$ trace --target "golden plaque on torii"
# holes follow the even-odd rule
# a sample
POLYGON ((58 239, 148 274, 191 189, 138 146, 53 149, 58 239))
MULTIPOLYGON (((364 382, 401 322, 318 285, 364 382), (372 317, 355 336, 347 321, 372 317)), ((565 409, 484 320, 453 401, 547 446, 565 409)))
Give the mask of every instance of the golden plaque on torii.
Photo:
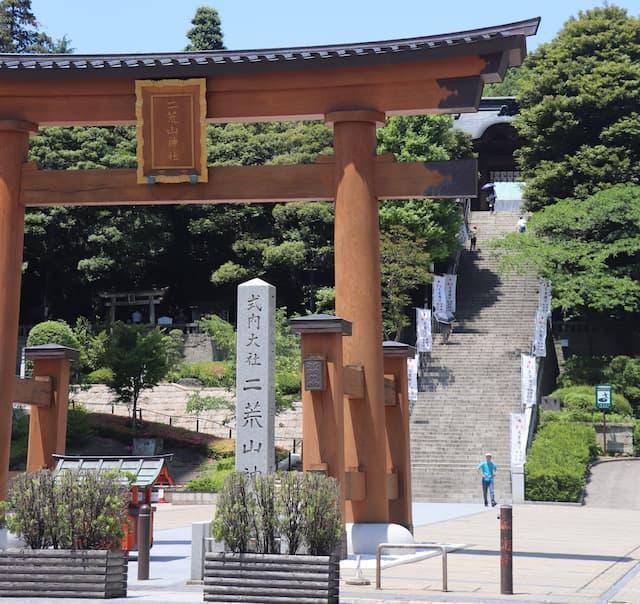
POLYGON ((206 119, 206 78, 182 80, 136 80, 137 158, 137 182, 141 184, 195 182, 208 182, 206 119))

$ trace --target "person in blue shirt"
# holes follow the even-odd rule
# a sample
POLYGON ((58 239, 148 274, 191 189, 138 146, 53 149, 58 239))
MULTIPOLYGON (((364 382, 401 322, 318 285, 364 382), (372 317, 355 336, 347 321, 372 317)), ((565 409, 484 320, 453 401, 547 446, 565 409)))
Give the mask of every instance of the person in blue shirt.
POLYGON ((494 491, 494 479, 497 469, 497 465, 493 462, 491 453, 486 453, 485 457, 485 461, 478 465, 478 469, 482 475, 482 488, 485 508, 488 506, 487 491, 489 491, 492 507, 496 506, 494 491))

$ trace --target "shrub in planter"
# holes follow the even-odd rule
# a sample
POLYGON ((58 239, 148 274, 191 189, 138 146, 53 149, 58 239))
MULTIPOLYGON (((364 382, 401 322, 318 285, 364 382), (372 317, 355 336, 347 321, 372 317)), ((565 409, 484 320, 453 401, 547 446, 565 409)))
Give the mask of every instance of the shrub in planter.
POLYGON ((342 538, 342 525, 337 487, 333 479, 311 474, 294 478, 286 473, 249 478, 245 475, 234 473, 226 480, 220 495, 213 533, 219 539, 225 539, 227 553, 208 553, 205 558, 204 593, 206 601, 227 602, 232 601, 251 601, 259 592, 261 600, 272 602, 319 601, 337 604, 339 589, 339 559, 334 553, 342 538), (273 554, 267 552, 275 550, 277 530, 289 541, 289 554, 273 554), (296 555, 298 548, 304 544, 312 555, 296 555), (254 544, 258 554, 248 549, 254 544))
POLYGON ((303 499, 302 512, 303 518, 302 533, 310 554, 315 555, 329 555, 335 552, 343 540, 344 528, 341 516, 339 490, 335 480, 315 473, 305 473, 303 484, 303 499))
POLYGON ((304 521, 303 510, 303 483, 304 475, 297 472, 283 472, 279 474, 280 480, 280 489, 277 504, 278 528, 281 535, 285 539, 288 546, 288 553, 294 555, 298 552, 303 540, 302 526, 304 521))
POLYGON ((8 527, 25 541, 29 550, 7 550, 0 552, 0 597, 19 597, 26 598, 47 596, 58 597, 106 598, 126 596, 128 554, 120 550, 127 501, 128 485, 121 476, 113 473, 82 473, 70 471, 54 475, 49 469, 17 477, 9 494, 7 522, 8 527))
POLYGON ((246 475, 232 472, 227 478, 224 483, 217 502, 217 512, 213 528, 216 539, 224 541, 227 547, 233 552, 247 552, 252 534, 253 525, 252 520, 255 505, 253 494, 250 488, 250 483, 246 475))
POLYGON ((15 479, 7 501, 9 513, 7 524, 11 531, 19 535, 31 549, 46 549, 52 547, 56 549, 118 549, 123 536, 128 490, 127 486, 112 473, 83 473, 68 471, 55 476, 49 469, 34 473, 20 475, 15 479))

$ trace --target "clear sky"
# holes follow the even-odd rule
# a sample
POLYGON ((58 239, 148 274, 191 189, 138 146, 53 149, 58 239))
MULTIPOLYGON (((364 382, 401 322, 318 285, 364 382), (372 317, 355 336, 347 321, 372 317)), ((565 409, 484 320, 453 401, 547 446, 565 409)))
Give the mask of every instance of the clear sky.
MULTIPOLYGON (((529 40, 529 49, 535 48, 538 43, 550 40, 568 18, 577 12, 603 3, 589 0, 432 0, 219 0, 208 2, 201 0, 32 0, 33 9, 44 30, 56 39, 68 35, 77 53, 181 51, 186 43, 185 33, 198 6, 208 4, 217 8, 221 16, 225 45, 232 50, 379 40, 444 33, 506 23, 541 15, 542 21, 538 36, 529 40)), ((640 14, 640 0, 616 0, 615 4, 625 7, 634 15, 640 14)))

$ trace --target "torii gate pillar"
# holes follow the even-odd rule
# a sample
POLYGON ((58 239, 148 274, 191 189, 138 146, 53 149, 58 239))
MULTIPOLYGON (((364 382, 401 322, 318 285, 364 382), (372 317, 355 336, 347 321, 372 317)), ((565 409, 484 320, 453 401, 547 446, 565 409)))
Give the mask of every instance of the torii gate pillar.
POLYGON ((389 518, 385 449, 384 369, 383 364, 379 225, 378 204, 375 181, 376 127, 384 123, 385 115, 376 111, 363 110, 359 111, 338 111, 327 114, 326 120, 334 129, 335 181, 335 271, 336 315, 352 323, 352 337, 344 339, 344 362, 348 365, 362 365, 364 372, 364 396, 360 399, 348 398, 345 403, 345 464, 347 472, 359 471, 364 473, 365 490, 364 497, 357 500, 347 500, 345 506, 346 517, 356 523, 387 523, 389 518))
POLYGON ((0 125, 0 501, 6 497, 11 437, 12 403, 14 387, 18 331, 24 225, 24 206, 19 202, 20 194, 22 167, 27 157, 29 135, 31 131, 37 130, 37 126, 29 122, 13 120, 1 120, 0 125))

